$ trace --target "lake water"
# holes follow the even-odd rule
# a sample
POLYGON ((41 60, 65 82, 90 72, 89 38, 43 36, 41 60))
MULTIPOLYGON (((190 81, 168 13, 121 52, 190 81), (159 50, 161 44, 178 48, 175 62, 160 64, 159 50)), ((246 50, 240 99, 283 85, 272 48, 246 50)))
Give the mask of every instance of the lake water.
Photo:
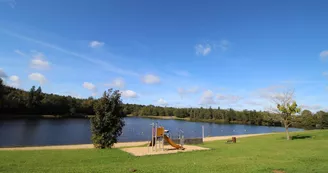
MULTIPOLYGON (((0 147, 19 146, 32 146, 55 145, 80 144, 87 144, 91 143, 90 121, 87 119, 47 119, 29 120, 25 119, 23 120, 0 120, 0 147)), ((198 137, 202 137, 202 126, 204 126, 205 132, 205 136, 222 136, 246 134, 278 132, 283 132, 285 128, 279 127, 255 126, 248 125, 228 124, 221 124, 198 122, 193 122, 177 120, 169 120, 153 119, 133 117, 128 117, 124 119, 126 124, 123 130, 123 134, 119 138, 119 142, 141 141, 150 140, 151 136, 151 123, 156 122, 163 126, 170 131, 171 136, 177 136, 181 129, 184 133, 185 138, 198 137)), ((290 131, 302 131, 302 129, 290 128, 290 131)))

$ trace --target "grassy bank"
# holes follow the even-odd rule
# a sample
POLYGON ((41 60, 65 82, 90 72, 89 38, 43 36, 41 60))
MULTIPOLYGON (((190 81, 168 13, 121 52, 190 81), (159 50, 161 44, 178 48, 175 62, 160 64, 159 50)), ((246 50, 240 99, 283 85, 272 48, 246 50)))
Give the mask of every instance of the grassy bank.
POLYGON ((33 151, 0 151, 0 172, 72 172, 113 172, 117 173, 124 172, 129 172, 134 169, 138 172, 147 172, 151 173, 158 172, 206 172, 267 173, 271 173, 275 170, 277 170, 289 173, 295 172, 300 173, 320 172, 325 173, 328 169, 328 130, 317 130, 315 131, 298 132, 290 133, 298 138, 290 141, 284 140, 284 134, 278 134, 263 136, 245 138, 241 139, 235 144, 225 144, 225 141, 218 141, 208 142, 201 146, 212 148, 212 150, 206 151, 200 151, 167 155, 162 155, 139 157, 132 156, 118 149, 104 150, 89 149, 81 150, 55 150, 33 151))

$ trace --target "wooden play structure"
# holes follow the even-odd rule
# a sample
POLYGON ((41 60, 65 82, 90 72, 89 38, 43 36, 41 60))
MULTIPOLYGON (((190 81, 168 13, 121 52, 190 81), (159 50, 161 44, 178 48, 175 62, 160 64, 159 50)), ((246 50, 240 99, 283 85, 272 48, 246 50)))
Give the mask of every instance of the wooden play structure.
POLYGON ((182 133, 179 133, 180 144, 177 144, 171 140, 168 130, 165 130, 163 126, 159 126, 158 123, 153 123, 151 124, 152 130, 152 134, 150 142, 148 147, 149 147, 148 151, 164 151, 164 143, 165 141, 169 144, 174 148, 178 150, 184 150, 185 148, 183 147, 184 139, 182 133))

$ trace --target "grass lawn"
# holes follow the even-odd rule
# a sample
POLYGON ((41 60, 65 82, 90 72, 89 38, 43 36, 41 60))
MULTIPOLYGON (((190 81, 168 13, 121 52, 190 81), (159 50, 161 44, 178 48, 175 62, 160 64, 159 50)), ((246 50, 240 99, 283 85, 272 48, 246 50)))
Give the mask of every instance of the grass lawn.
POLYGON ((41 172, 39 173, 48 172, 60 173, 71 172, 83 172, 87 173, 100 172, 113 172, 117 173, 124 172, 130 172, 134 169, 138 172, 161 173, 194 172, 201 173, 199 172, 210 173, 208 172, 258 173, 273 172, 273 170, 279 170, 288 173, 304 173, 317 172, 328 173, 328 130, 317 130, 315 131, 297 132, 291 133, 293 136, 298 135, 305 139, 295 139, 290 141, 286 141, 283 134, 279 134, 244 138, 240 139, 237 144, 225 144, 225 141, 218 141, 208 142, 201 146, 212 148, 212 150, 204 151, 199 151, 166 155, 162 155, 135 157, 118 149, 96 150, 97 149, 74 150, 54 150, 32 151, 0 151, 0 172, 12 173, 17 172, 41 172))

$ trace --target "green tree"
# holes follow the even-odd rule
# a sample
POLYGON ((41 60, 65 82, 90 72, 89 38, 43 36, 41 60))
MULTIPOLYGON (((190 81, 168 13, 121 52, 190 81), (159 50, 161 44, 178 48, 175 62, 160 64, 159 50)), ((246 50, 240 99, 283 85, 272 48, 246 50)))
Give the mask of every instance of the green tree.
POLYGON ((39 88, 35 91, 34 102, 35 107, 40 107, 41 106, 41 102, 43 98, 42 90, 41 87, 37 87, 39 88))
POLYGON ((3 81, 0 77, 0 110, 1 108, 3 103, 4 95, 4 88, 3 81))
POLYGON ((328 129, 328 113, 323 111, 318 111, 315 115, 319 121, 318 120, 319 126, 319 128, 324 129, 328 129))
POLYGON ((293 115, 300 112, 301 111, 296 102, 297 101, 293 101, 294 94, 294 90, 288 90, 281 94, 278 94, 274 99, 277 104, 277 109, 281 117, 281 119, 284 125, 286 133, 286 137, 288 141, 290 138, 288 129, 289 127, 292 123, 292 115, 293 115))
POLYGON ((32 87, 29 92, 27 104, 27 107, 30 109, 34 108, 34 103, 33 105, 34 101, 35 91, 35 86, 32 86, 32 87))
POLYGON ((93 143, 96 148, 111 148, 113 144, 117 142, 117 138, 121 135, 123 127, 125 124, 123 118, 126 116, 121 112, 123 112, 122 108, 122 102, 120 98, 120 94, 118 90, 113 92, 112 89, 109 89, 108 92, 105 91, 102 97, 95 103, 94 110, 96 114, 95 116, 91 118, 91 123, 92 139, 93 143))
POLYGON ((307 110, 303 110, 299 119, 300 119, 301 123, 300 121, 300 126, 306 129, 314 129, 316 127, 317 121, 316 117, 314 116, 313 115, 311 111, 307 110))

